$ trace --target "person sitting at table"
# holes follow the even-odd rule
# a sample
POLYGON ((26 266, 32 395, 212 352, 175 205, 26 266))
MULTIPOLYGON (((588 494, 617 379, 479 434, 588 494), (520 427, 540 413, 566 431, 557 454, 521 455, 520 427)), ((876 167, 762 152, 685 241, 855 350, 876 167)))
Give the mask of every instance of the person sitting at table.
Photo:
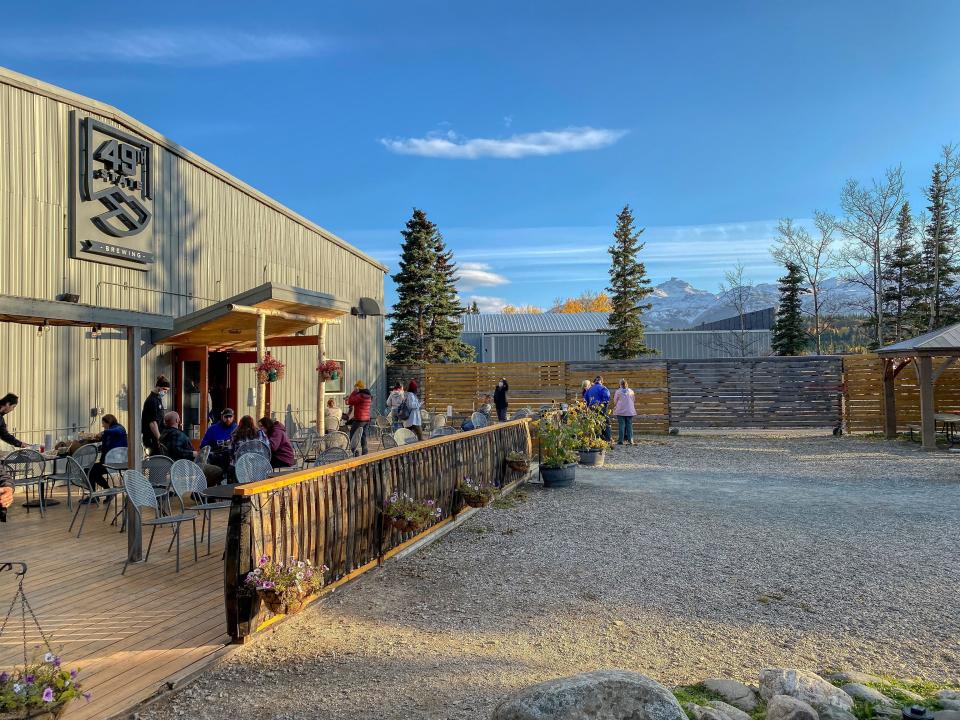
POLYGON ((169 411, 163 416, 164 428, 160 436, 159 441, 165 451, 164 454, 175 461, 181 459, 194 460, 195 454, 190 438, 180 429, 181 418, 176 411, 169 411))
POLYGON ((5 416, 17 408, 19 401, 18 395, 12 393, 8 393, 0 399, 0 439, 16 448, 24 448, 29 446, 15 437, 8 430, 6 424, 5 416))
POLYGON ((280 422, 266 416, 259 421, 259 426, 265 435, 271 451, 271 464, 273 468, 291 467, 295 465, 296 459, 292 445, 285 431, 285 426, 280 422))
POLYGON ((342 411, 336 404, 335 399, 331 398, 327 400, 325 412, 325 432, 329 433, 338 430, 339 428, 342 417, 342 411))
POLYGON ((209 426, 200 443, 200 448, 207 446, 211 447, 209 458, 210 463, 217 466, 226 471, 230 464, 230 452, 229 447, 232 435, 238 426, 234 419, 234 411, 230 408, 225 408, 221 413, 219 421, 209 426))
POLYGON ((101 423, 104 430, 95 439, 101 442, 101 452, 99 460, 90 468, 89 479, 91 486, 106 489, 110 487, 107 477, 108 469, 105 464, 107 454, 111 449, 128 447, 128 439, 126 430, 113 414, 105 414, 102 418, 101 423))

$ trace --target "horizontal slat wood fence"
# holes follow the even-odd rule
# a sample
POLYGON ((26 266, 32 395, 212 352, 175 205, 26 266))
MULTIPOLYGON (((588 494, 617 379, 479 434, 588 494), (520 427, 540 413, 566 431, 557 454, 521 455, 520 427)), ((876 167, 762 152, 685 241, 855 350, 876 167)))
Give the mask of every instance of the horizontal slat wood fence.
POLYGON ((477 396, 482 393, 492 393, 501 376, 508 378, 510 403, 516 408, 530 405, 535 411, 540 405, 564 401, 566 396, 567 364, 562 362, 548 363, 477 363, 431 364, 424 367, 425 385, 423 399, 427 408, 435 412, 444 412, 451 404, 455 412, 460 414, 473 412, 481 403, 477 396))
MULTIPOLYGON (((846 384, 846 420, 851 431, 881 431, 883 427, 884 410, 883 391, 883 361, 875 354, 854 356, 844 356, 843 361, 846 384)), ((899 372, 895 379, 895 402, 898 430, 903 431, 910 425, 920 426, 919 389, 915 365, 912 363, 899 372)), ((960 413, 960 367, 955 365, 945 370, 934 384, 934 408, 937 413, 960 413)), ((938 367, 947 358, 934 358, 934 367, 938 367)))
POLYGON ((600 361, 567 363, 567 401, 580 400, 582 382, 599 376, 603 377, 612 394, 620 379, 625 379, 635 393, 635 408, 638 414, 634 419, 634 429, 641 432, 666 432, 669 428, 669 409, 670 393, 668 385, 668 370, 666 361, 646 360, 636 361, 600 361))
POLYGON ((447 519, 455 513, 455 487, 466 476, 501 487, 521 477, 505 465, 506 454, 513 450, 531 452, 529 420, 517 420, 451 436, 446 436, 237 487, 232 502, 227 533, 224 590, 228 631, 236 642, 251 634, 266 617, 257 596, 243 585, 244 578, 262 554, 281 561, 293 558, 329 566, 328 583, 342 578, 381 558, 384 553, 411 538, 416 533, 399 533, 384 524, 380 510, 386 497, 394 490, 403 491, 418 499, 434 498, 447 519))

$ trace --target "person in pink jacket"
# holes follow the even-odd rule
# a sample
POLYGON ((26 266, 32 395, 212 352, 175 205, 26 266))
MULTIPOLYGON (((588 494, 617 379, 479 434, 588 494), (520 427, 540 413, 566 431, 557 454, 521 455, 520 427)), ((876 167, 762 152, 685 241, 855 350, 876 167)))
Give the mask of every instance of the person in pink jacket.
POLYGON ((617 417, 618 425, 618 445, 628 444, 633 446, 633 429, 632 422, 636 412, 634 403, 635 395, 634 391, 629 388, 626 379, 620 379, 618 389, 614 392, 613 405, 613 414, 617 417))

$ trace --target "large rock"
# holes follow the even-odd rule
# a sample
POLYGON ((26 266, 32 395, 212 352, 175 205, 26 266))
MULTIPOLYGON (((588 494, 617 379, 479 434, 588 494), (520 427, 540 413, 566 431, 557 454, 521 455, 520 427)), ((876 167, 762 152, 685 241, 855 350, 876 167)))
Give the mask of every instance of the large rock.
POLYGON ((828 680, 845 684, 849 683, 870 684, 883 682, 881 678, 871 674, 854 671, 844 671, 831 674, 827 676, 828 680))
POLYGON ((742 710, 732 705, 722 701, 714 700, 710 700, 708 705, 724 714, 730 720, 751 720, 751 716, 742 710))
POLYGON ((820 720, 858 720, 852 713, 835 706, 826 706, 817 711, 819 716, 820 720))
POLYGON ((949 710, 960 711, 960 692, 953 690, 941 690, 936 693, 936 697, 939 703, 943 706, 944 710, 949 710))
POLYGON ((859 699, 865 701, 875 704, 893 706, 896 704, 893 700, 874 688, 868 686, 860 683, 849 683, 842 686, 842 690, 848 694, 855 700, 859 699))
POLYGON ((853 705, 853 699, 846 693, 812 672, 795 669, 765 669, 760 672, 760 696, 769 702, 775 695, 786 695, 804 702, 818 709, 822 707, 833 706, 849 711, 853 705))
POLYGON ((817 711, 806 702, 790 696, 779 694, 771 697, 767 706, 766 720, 820 720, 817 711))
POLYGON ((934 720, 960 720, 960 711, 956 710, 941 710, 933 713, 934 720))
POLYGON ((726 702, 748 713, 753 711, 758 706, 758 700, 755 692, 749 686, 735 680, 716 678, 704 680, 703 685, 708 689, 724 698, 726 702))
POLYGON ((499 704, 491 716, 492 720, 617 720, 687 720, 686 715, 671 692, 655 681, 641 674, 618 670, 601 670, 550 681, 529 687, 499 704))
POLYGON ((712 707, 707 707, 701 706, 695 703, 688 703, 683 706, 695 720, 733 720, 720 710, 712 707))

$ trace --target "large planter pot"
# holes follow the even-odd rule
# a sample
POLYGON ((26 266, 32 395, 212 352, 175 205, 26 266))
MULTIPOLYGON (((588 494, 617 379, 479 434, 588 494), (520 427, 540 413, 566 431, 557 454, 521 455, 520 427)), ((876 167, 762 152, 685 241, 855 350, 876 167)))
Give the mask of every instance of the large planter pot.
POLYGON ((604 464, 605 456, 605 450, 578 450, 579 458, 579 464, 589 466, 601 466, 604 464))
POLYGON ((553 467, 541 466, 540 470, 543 483, 545 487, 563 487, 571 485, 574 482, 577 463, 571 463, 560 467, 553 467))
POLYGON ((271 612, 275 614, 281 614, 290 615, 299 612, 302 608, 305 602, 305 598, 301 596, 295 600, 287 602, 278 594, 270 590, 258 590, 258 595, 271 612))

